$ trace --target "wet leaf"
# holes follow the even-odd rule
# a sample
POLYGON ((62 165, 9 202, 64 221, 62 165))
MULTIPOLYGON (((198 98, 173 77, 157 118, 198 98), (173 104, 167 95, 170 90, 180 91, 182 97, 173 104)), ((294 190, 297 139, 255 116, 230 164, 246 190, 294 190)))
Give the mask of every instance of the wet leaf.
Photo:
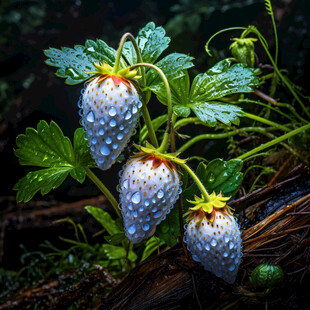
POLYGON ((160 239, 164 241, 168 246, 173 247, 177 242, 180 235, 179 216, 179 210, 177 205, 175 205, 172 209, 170 213, 166 216, 166 219, 159 224, 156 230, 155 235, 156 236, 160 239))
POLYGON ((154 236, 153 236, 146 242, 144 250, 142 255, 141 262, 148 258, 153 252, 157 250, 160 246, 164 244, 164 242, 158 238, 154 236))
POLYGON ((259 84, 259 78, 255 76, 259 72, 257 69, 247 68, 246 65, 239 63, 232 65, 230 59, 224 59, 208 70, 206 73, 198 74, 193 81, 190 93, 190 100, 192 103, 203 102, 221 98, 225 96, 237 93, 249 93, 253 91, 252 87, 259 84))
POLYGON ((229 125, 232 123, 239 126, 240 121, 238 117, 244 114, 241 108, 237 106, 229 104, 219 103, 213 102, 209 103, 205 102, 203 103, 199 103, 191 105, 192 109, 196 115, 201 121, 206 122, 210 126, 215 126, 218 120, 225 124, 229 125))
MULTIPOLYGON (((122 247, 108 244, 103 244, 102 247, 103 251, 104 251, 108 258, 108 259, 112 260, 126 258, 126 249, 122 247)), ((128 254, 128 259, 133 262, 136 261, 137 257, 136 253, 131 250, 130 250, 128 254)))
MULTIPOLYGON (((237 159, 233 159, 228 161, 227 162, 221 159, 214 159, 207 165, 203 163, 200 163, 197 168, 196 173, 197 176, 203 184, 210 195, 213 191, 217 194, 221 193, 227 197, 232 197, 238 190, 240 186, 242 181, 243 175, 241 171, 243 164, 242 160, 237 159)), ((193 199, 194 195, 200 196, 201 194, 196 184, 194 183, 190 186, 183 192, 183 196, 184 212, 191 206, 187 201, 187 199, 193 199)))
POLYGON ((125 238, 126 238, 125 233, 119 233, 109 236, 104 236, 105 240, 110 244, 114 245, 118 245, 122 243, 122 240, 123 242, 125 238))
POLYGON ((49 124, 45 121, 40 121, 37 126, 37 130, 33 128, 27 128, 26 133, 18 136, 16 140, 17 148, 14 153, 19 159, 20 165, 26 165, 47 168, 42 170, 33 171, 29 173, 15 185, 14 189, 18 191, 17 196, 17 202, 28 201, 34 196, 36 192, 41 191, 42 195, 47 194, 50 190, 59 186, 69 174, 80 183, 84 182, 86 173, 85 168, 94 166, 94 162, 89 152, 89 146, 82 129, 77 129, 74 135, 74 148, 68 137, 64 136, 58 125, 53 121, 49 124))
MULTIPOLYGON (((136 36, 136 41, 143 59, 143 62, 150 63, 154 63, 157 59, 168 46, 170 42, 170 38, 166 36, 166 32, 165 32, 164 28, 155 26, 154 22, 150 22, 143 28, 139 32, 137 38, 136 36)), ((128 40, 124 45, 123 54, 126 58, 130 65, 136 64, 138 62, 135 50, 131 41, 128 40)))
MULTIPOLYGON (((100 40, 95 41, 87 40, 85 46, 79 45, 75 45, 74 48, 62 47, 61 49, 51 48, 43 51, 48 58, 45 62, 51 66, 57 67, 56 75, 61 78, 65 78, 67 84, 72 85, 78 84, 85 81, 91 77, 92 75, 85 72, 93 72, 97 70, 92 63, 106 62, 110 65, 114 64, 116 55, 116 51, 107 45, 104 41, 100 40)), ((122 59, 120 63, 120 68, 126 68, 126 63, 122 59)))
POLYGON ((91 214, 104 228, 111 236, 118 234, 123 233, 123 232, 116 223, 116 221, 112 219, 111 215, 108 212, 96 207, 88 206, 85 207, 85 208, 87 212, 91 214))
MULTIPOLYGON (((155 64, 160 68, 166 76, 166 77, 170 82, 174 79, 184 76, 184 70, 191 68, 193 65, 192 61, 193 57, 183 54, 177 53, 173 53, 168 55, 155 64)), ((147 80, 147 84, 148 89, 152 90, 153 92, 158 93, 164 86, 161 78, 157 71, 151 69, 147 72, 146 76, 147 80)))

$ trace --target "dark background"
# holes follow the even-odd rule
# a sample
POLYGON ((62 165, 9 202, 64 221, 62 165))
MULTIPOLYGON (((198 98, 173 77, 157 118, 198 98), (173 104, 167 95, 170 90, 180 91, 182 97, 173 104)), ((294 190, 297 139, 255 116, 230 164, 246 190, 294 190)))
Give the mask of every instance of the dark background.
MULTIPOLYGON (((1 160, 0 215, 5 213, 7 197, 16 195, 12 189, 15 184, 31 167, 21 167, 14 155, 15 139, 17 135, 25 132, 26 127, 35 127, 40 119, 56 121, 66 135, 72 138, 75 129, 79 127, 79 120, 77 103, 82 85, 72 86, 65 85, 64 80, 55 76, 55 68, 45 65, 43 50, 48 48, 65 46, 72 47, 76 44, 83 44, 88 39, 100 38, 116 49, 122 33, 131 32, 136 36, 139 29, 152 20, 158 26, 163 26, 172 40, 169 47, 164 53, 178 52, 189 54, 194 57, 195 68, 191 70, 191 75, 204 71, 221 58, 230 56, 229 49, 230 39, 239 35, 238 31, 221 34, 210 45, 215 48, 214 58, 208 57, 203 46, 212 34, 226 27, 256 25, 267 39, 272 53, 274 53, 274 41, 272 24, 261 0, 191 1, 184 0, 180 1, 155 0, 141 1, 97 1, 65 0, 26 1, 2 0, 0 6, 0 143, 1 160)), ((277 0, 272 2, 277 23, 280 47, 279 67, 288 70, 291 80, 308 90, 309 77, 310 17, 309 0, 277 0)), ((72 201, 99 194, 98 190, 88 181, 81 186, 69 178, 59 189, 49 194, 44 199, 53 199, 61 201, 72 201)), ((113 190, 118 183, 118 173, 123 163, 117 163, 107 172, 97 171, 98 176, 113 190)), ((225 145, 220 144, 213 146, 213 153, 208 153, 208 159, 225 156, 225 145)), ((150 107, 152 117, 159 115, 163 108, 153 97, 150 107)), ((256 51, 261 61, 268 60, 258 43, 256 51)), ((41 195, 36 195, 34 199, 42 199, 41 195)), ((198 153, 201 144, 194 149, 198 153)))

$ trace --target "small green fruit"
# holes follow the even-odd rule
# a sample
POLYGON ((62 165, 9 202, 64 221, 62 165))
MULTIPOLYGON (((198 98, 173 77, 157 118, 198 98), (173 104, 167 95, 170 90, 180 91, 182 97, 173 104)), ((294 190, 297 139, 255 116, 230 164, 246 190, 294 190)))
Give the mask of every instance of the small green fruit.
POLYGON ((252 272, 249 279, 251 283, 255 289, 266 289, 275 287, 278 284, 283 280, 284 275, 283 271, 281 267, 277 265, 270 265, 265 263, 257 266, 252 272))
POLYGON ((248 67, 252 67, 253 68, 255 63, 254 48, 254 42, 258 39, 250 38, 235 38, 232 40, 236 41, 230 45, 231 52, 233 56, 238 62, 246 64, 248 67))

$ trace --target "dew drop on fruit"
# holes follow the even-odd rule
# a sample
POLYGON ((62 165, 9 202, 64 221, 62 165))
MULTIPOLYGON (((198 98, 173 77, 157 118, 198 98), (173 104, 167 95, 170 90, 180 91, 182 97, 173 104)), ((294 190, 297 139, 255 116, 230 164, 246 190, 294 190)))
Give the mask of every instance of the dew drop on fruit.
POLYGON ((122 125, 120 125, 119 129, 122 131, 124 128, 124 126, 122 125))
POLYGON ((123 188, 126 189, 128 189, 129 182, 127 178, 126 180, 124 180, 123 184, 123 188))
POLYGON ((224 236, 224 239, 225 243, 228 243, 230 239, 228 236, 224 236))
POLYGON ((150 219, 151 219, 149 215, 147 215, 145 219, 146 221, 150 221, 150 219))
POLYGON ((112 142, 112 139, 109 137, 106 138, 106 143, 109 144, 113 143, 112 142))
POLYGON ((131 203, 128 204, 128 208, 131 212, 133 209, 133 204, 131 203))
POLYGON ((144 204, 146 205, 144 206, 149 206, 150 204, 149 200, 145 200, 144 204))
POLYGON ((233 264, 231 264, 228 269, 230 270, 228 271, 233 271, 235 269, 235 265, 233 264))
POLYGON ((103 157, 99 157, 98 160, 98 161, 100 164, 104 163, 104 158, 103 157))
POLYGON ((114 119, 112 119, 109 123, 110 127, 112 127, 112 128, 116 126, 117 124, 116 120, 114 119))
POLYGON ((141 193, 138 191, 134 193, 131 198, 131 201, 136 204, 140 203, 141 199, 141 193))
POLYGON ((146 223, 145 223, 142 228, 143 228, 144 231, 148 231, 150 227, 150 225, 146 223))
POLYGON ((104 135, 104 131, 101 127, 99 130, 99 135, 103 136, 104 135))
POLYGON ((116 107, 112 107, 108 110, 110 111, 108 112, 110 116, 115 116, 117 112, 115 108, 116 107))
POLYGON ((160 199, 163 198, 164 194, 163 190, 159 190, 157 193, 157 197, 160 199))
POLYGON ((114 150, 118 148, 118 144, 116 143, 115 142, 112 146, 112 147, 114 150))
POLYGON ((154 214, 157 210, 157 207, 153 207, 152 211, 154 214))
POLYGON ((141 108, 142 106, 142 102, 140 100, 138 103, 138 108, 141 108))
POLYGON ((213 238, 212 237, 211 244, 211 245, 215 247, 217 245, 217 241, 213 238))
POLYGON ((90 137, 93 133, 92 129, 88 129, 88 131, 87 132, 89 136, 90 134, 90 137))
POLYGON ((94 136, 91 140, 92 145, 93 144, 96 144, 97 142, 97 140, 94 136))
POLYGON ((117 140, 119 140, 119 141, 123 139, 124 135, 122 133, 118 133, 120 134, 117 134, 117 140))
POLYGON ((110 154, 110 150, 108 146, 104 145, 100 148, 100 150, 101 154, 105 156, 109 155, 110 154))
POLYGON ((128 227, 128 233, 130 234, 134 234, 136 231, 136 226, 137 225, 133 224, 132 225, 128 227))
POLYGON ((154 214, 154 218, 158 218, 162 216, 162 211, 158 211, 158 212, 154 214))
POLYGON ((224 257, 228 257, 228 253, 225 251, 223 254, 224 257))
POLYGON ((208 251, 210 251, 211 247, 209 243, 206 243, 205 245, 205 249, 208 251))
POLYGON ((129 120, 131 118, 132 114, 131 115, 130 111, 128 111, 125 116, 125 120, 129 120))
POLYGON ((139 208, 139 212, 144 212, 144 210, 143 206, 140 206, 139 208))
POLYGON ((138 211, 136 210, 133 211, 133 215, 136 219, 138 216, 138 211))
POLYGON ((95 116, 93 112, 91 110, 87 115, 86 117, 87 121, 92 123, 93 122, 95 121, 95 116))
POLYGON ((105 123, 104 118, 100 118, 99 121, 101 125, 104 125, 105 123))
POLYGON ((90 148, 92 152, 93 151, 94 153, 95 149, 95 146, 93 144, 90 148))
POLYGON ((201 243, 199 241, 196 245, 198 250, 201 251, 203 250, 202 247, 201 243))
POLYGON ((134 105, 133 104, 132 113, 134 114, 138 112, 138 108, 134 105))
POLYGON ((229 247, 230 250, 234 248, 234 243, 231 241, 230 240, 229 247))

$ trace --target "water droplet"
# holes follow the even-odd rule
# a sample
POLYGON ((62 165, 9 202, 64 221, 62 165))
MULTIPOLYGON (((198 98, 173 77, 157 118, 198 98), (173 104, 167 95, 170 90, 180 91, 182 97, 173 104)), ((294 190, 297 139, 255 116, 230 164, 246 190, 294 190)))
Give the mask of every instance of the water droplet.
POLYGON ((208 180, 210 183, 214 182, 215 178, 214 174, 211 172, 209 177, 208 180))
POLYGON ((225 251, 223 254, 224 257, 227 257, 228 255, 229 254, 225 251))
POLYGON ((132 108, 132 113, 134 114, 138 112, 138 109, 134 104, 132 108))
POLYGON ((105 123, 104 118, 100 118, 99 121, 101 125, 104 125, 105 123))
POLYGON ((224 236, 224 239, 225 243, 228 243, 230 239, 228 236, 224 236))
POLYGON ((144 204, 146 205, 144 206, 149 206, 150 204, 149 200, 145 200, 144 204))
POLYGON ((111 159, 114 160, 116 159, 116 155, 114 154, 112 154, 111 159))
POLYGON ((104 135, 104 131, 101 127, 99 130, 99 135, 102 135, 100 136, 104 135))
POLYGON ((124 136, 122 133, 118 133, 120 134, 117 134, 117 140, 122 140, 124 136))
POLYGON ((93 144, 96 144, 97 142, 97 140, 94 136, 91 140, 92 145, 93 144))
POLYGON ((142 106, 142 102, 140 101, 138 101, 138 108, 141 108, 142 106))
POLYGON ((230 250, 234 248, 234 243, 231 241, 230 240, 229 247, 230 250))
POLYGON ((211 245, 215 247, 217 245, 217 241, 213 238, 212 237, 211 244, 211 245))
POLYGON ((131 115, 130 111, 128 111, 125 116, 125 120, 129 120, 131 118, 132 114, 131 115))
POLYGON ((201 243, 199 241, 196 246, 197 246, 198 250, 201 251, 203 250, 202 247, 201 243))
POLYGON ((140 203, 141 199, 141 195, 140 191, 138 191, 134 193, 131 198, 131 201, 136 204, 140 203))
POLYGON ((114 127, 118 124, 117 123, 115 119, 112 119, 109 124, 111 128, 112 127, 114 127))
POLYGON ((163 198, 164 194, 163 190, 159 190, 157 193, 157 197, 160 199, 163 198))
POLYGON ((113 149, 117 149, 118 148, 118 144, 116 143, 115 142, 112 146, 113 149))
POLYGON ((211 247, 209 243, 207 243, 205 244, 205 248, 208 252, 211 248, 211 247))
POLYGON ((88 131, 88 135, 90 135, 90 137, 93 133, 92 129, 88 129, 87 133, 88 131))
POLYGON ((158 212, 154 214, 154 218, 158 218, 162 216, 162 211, 158 211, 158 212))
POLYGON ((150 221, 150 219, 151 219, 149 215, 147 215, 145 219, 146 221, 150 221))
POLYGON ((99 156, 98 161, 100 164, 104 163, 104 158, 100 157, 99 156))
POLYGON ((126 195, 126 199, 129 200, 131 199, 131 192, 128 192, 126 195))
POLYGON ((230 270, 228 271, 233 271, 235 269, 235 265, 233 264, 231 264, 228 269, 230 270))
POLYGON ((142 228, 143 228, 144 231, 148 231, 150 229, 150 225, 146 223, 145 223, 142 228))
POLYGON ((133 204, 131 203, 128 204, 128 208, 131 212, 133 209, 133 204))
POLYGON ((152 211, 153 213, 157 211, 157 207, 153 207, 152 211))
POLYGON ((110 150, 108 146, 104 145, 100 148, 100 150, 101 154, 107 156, 110 154, 110 150))
POLYGON ((122 125, 120 125, 119 129, 122 131, 124 128, 124 126, 122 125))
POLYGON ((152 198, 152 203, 156 203, 156 199, 154 198, 152 198))
POLYGON ((109 144, 113 143, 112 142, 112 139, 109 137, 106 138, 106 143, 109 144))
POLYGON ((126 213, 126 216, 129 217, 130 216, 130 212, 129 209, 126 213))
POLYGON ((235 253, 231 253, 230 258, 234 258, 235 257, 235 253))
POLYGON ((94 153, 95 149, 95 146, 93 144, 90 148, 92 152, 93 151, 94 153))
POLYGON ((116 107, 112 107, 108 110, 110 111, 108 112, 110 116, 115 116, 117 112, 115 108, 116 107))
POLYGON ((128 189, 129 183, 128 179, 124 180, 123 184, 123 188, 126 189, 128 189))
POLYGON ((87 118, 87 121, 92 123, 93 122, 95 121, 95 116, 93 112, 91 110, 87 115, 86 120, 87 118))
POLYGON ((142 206, 139 207, 139 212, 144 212, 144 207, 142 206))
POLYGON ((132 225, 128 227, 128 233, 133 235, 136 231, 136 226, 137 225, 133 224, 132 225))
POLYGON ((136 219, 138 216, 138 211, 136 210, 133 211, 133 215, 136 219))
POLYGON ((124 131, 125 135, 126 134, 130 131, 129 130, 127 127, 124 131))

